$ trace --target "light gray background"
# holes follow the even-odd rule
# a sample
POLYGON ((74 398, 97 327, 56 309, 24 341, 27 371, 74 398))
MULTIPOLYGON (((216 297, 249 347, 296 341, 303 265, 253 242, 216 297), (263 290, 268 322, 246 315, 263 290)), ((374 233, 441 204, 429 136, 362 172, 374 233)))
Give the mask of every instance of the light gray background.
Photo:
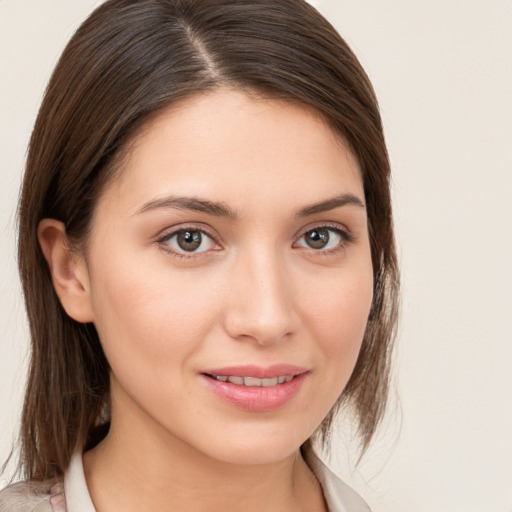
MULTIPOLYGON (((366 497, 376 512, 512 512, 512 220, 512 1, 508 0, 323 0, 312 2, 331 20, 358 55, 369 74, 379 96, 393 168, 396 219, 403 273, 403 310, 396 364, 396 377, 402 412, 401 422, 394 406, 381 434, 357 470, 350 470, 354 457, 354 447, 339 439, 330 464, 366 497)), ((27 331, 15 265, 15 209, 27 143, 43 90, 57 58, 71 34, 98 1, 88 0, 0 0, 0 330, 0 460, 7 456, 17 424, 24 380, 27 349, 27 331)))

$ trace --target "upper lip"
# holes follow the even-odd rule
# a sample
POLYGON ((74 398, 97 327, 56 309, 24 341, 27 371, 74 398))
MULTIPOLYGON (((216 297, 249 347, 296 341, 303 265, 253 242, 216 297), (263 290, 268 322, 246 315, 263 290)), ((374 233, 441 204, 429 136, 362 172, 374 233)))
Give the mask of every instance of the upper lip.
POLYGON ((266 378, 272 378, 282 376, 295 376, 307 372, 308 368, 285 364, 274 364, 276 365, 267 366, 247 365, 208 369, 200 373, 209 375, 220 376, 256 377, 261 379, 266 378))

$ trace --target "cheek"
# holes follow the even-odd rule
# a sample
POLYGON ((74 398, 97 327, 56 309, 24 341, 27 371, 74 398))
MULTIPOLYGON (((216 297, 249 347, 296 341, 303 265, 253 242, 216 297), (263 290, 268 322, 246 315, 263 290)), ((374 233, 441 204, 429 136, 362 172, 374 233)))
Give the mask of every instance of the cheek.
POLYGON ((316 294, 309 294, 307 312, 304 316, 309 330, 316 341, 324 360, 326 376, 336 382, 334 385, 340 393, 350 377, 358 356, 366 327, 373 296, 373 277, 371 264, 365 263, 348 272, 341 272, 317 290, 316 294))
POLYGON ((134 260, 117 260, 114 265, 100 265, 92 287, 93 305, 95 313, 95 323, 106 355, 114 371, 123 367, 131 367, 131 371, 154 372, 173 360, 176 367, 190 356, 206 336, 215 321, 216 315, 212 305, 217 302, 211 298, 212 288, 200 279, 174 272, 163 266, 152 265, 150 269, 134 260))
POLYGON ((196 354, 200 350, 215 322, 216 314, 211 305, 217 302, 210 298, 212 287, 197 279, 186 279, 183 275, 155 265, 141 273, 142 264, 119 262, 107 269, 105 265, 95 281, 101 285, 96 288, 94 296, 94 308, 97 313, 95 323, 107 359, 111 368, 113 381, 111 390, 112 404, 118 415, 121 408, 127 415, 141 407, 151 417, 156 417, 165 405, 165 409, 179 411, 186 407, 193 412, 195 402, 190 394, 193 387, 191 368, 196 354))

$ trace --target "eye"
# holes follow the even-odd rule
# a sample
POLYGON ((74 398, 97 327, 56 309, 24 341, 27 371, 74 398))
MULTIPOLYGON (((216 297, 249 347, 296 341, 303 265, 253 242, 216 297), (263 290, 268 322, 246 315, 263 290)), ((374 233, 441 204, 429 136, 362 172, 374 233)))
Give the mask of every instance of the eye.
POLYGON ((337 228, 324 226, 319 226, 305 232, 296 243, 297 246, 304 247, 320 251, 325 251, 334 250, 343 246, 343 242, 351 242, 351 236, 347 233, 337 228))
POLYGON ((198 229, 186 228, 174 232, 159 241, 160 243, 165 244, 170 251, 181 255, 202 253, 210 250, 216 247, 217 245, 211 237, 203 231, 198 229))

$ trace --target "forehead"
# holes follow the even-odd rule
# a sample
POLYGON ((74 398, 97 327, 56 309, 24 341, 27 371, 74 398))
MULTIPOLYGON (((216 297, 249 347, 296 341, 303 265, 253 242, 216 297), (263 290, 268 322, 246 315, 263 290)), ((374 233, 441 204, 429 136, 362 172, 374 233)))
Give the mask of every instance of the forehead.
POLYGON ((293 198, 298 202, 310 202, 318 197, 349 192, 363 194, 361 176, 357 160, 344 142, 317 113, 299 104, 281 100, 257 97, 233 90, 220 89, 200 96, 195 96, 162 111, 149 121, 131 143, 122 164, 115 186, 107 194, 114 193, 117 200, 125 200, 127 208, 137 208, 140 202, 156 196, 174 193, 205 196, 237 204, 241 209, 252 202, 263 201, 274 202, 276 206, 285 199, 293 198))

